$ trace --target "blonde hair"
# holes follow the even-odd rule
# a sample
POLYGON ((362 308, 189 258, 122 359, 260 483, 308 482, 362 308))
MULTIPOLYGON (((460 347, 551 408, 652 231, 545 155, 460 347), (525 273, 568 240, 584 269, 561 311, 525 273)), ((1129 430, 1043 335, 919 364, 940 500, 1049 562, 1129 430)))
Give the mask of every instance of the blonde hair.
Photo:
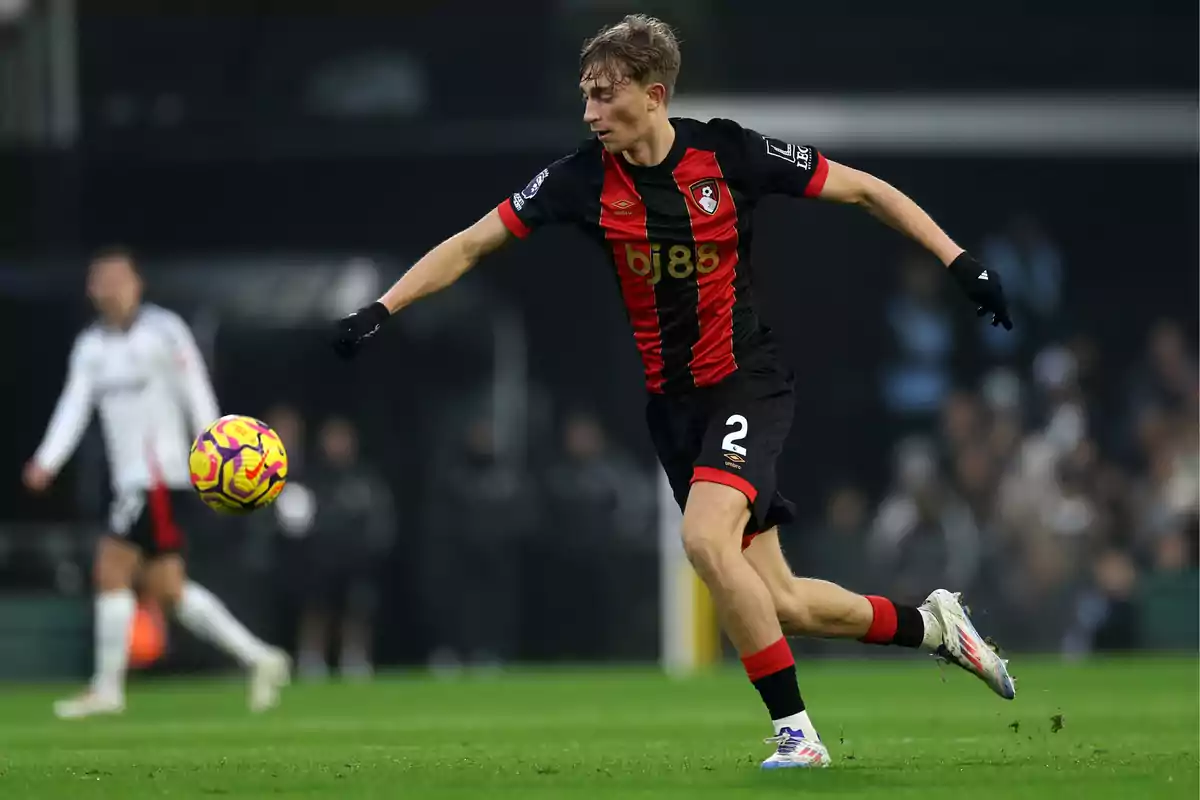
POLYGON ((627 16, 618 23, 604 28, 583 44, 580 57, 580 78, 606 76, 615 84, 629 78, 641 84, 662 83, 666 88, 666 99, 671 99, 680 69, 681 61, 679 42, 673 29, 663 21, 646 15, 636 14, 627 16))

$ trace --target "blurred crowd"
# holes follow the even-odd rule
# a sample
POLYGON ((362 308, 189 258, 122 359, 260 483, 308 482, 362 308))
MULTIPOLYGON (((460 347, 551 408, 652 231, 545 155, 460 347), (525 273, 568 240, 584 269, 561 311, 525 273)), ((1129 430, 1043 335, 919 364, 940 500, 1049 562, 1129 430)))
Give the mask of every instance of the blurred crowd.
POLYGON ((953 312, 924 264, 907 265, 891 309, 897 354, 883 375, 883 392, 897 431, 890 484, 878 499, 851 481, 830 493, 825 518, 816 531, 793 533, 793 544, 815 574, 915 601, 937 586, 960 588, 1000 641, 1010 646, 1077 655, 1142 647, 1181 647, 1194 640, 1200 497, 1200 439, 1197 361, 1181 323, 1163 318, 1144 333, 1144 347, 1131 364, 1104 357, 1100 336, 1073 331, 1059 312, 1063 267, 1058 251, 1033 220, 1018 220, 1007 234, 988 242, 984 261, 999 268, 1013 296, 1014 316, 1024 323, 1007 339, 988 328, 963 359, 962 337, 952 329, 953 312))

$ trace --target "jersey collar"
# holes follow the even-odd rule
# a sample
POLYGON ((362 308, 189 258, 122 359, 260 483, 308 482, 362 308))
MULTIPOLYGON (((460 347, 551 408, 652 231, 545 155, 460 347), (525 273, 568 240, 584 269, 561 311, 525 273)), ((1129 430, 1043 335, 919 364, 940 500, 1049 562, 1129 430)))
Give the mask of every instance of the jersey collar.
POLYGON ((675 138, 671 148, 665 158, 659 164, 647 166, 633 164, 619 154, 614 159, 630 174, 646 175, 667 174, 672 173, 682 159, 689 146, 685 140, 685 128, 677 118, 671 118, 671 122, 675 132, 675 138))

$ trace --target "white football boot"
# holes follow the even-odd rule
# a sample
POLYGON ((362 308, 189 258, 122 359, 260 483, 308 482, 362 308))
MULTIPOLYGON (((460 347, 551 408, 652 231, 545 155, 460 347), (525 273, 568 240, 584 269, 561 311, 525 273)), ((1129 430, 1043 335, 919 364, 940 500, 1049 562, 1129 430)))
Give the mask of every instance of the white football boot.
POLYGON ((920 608, 932 614, 942 626, 942 644, 937 648, 936 655, 945 662, 952 663, 973 674, 982 680, 998 695, 1011 701, 1015 696, 1015 680, 1009 675, 1006 659, 1002 659, 988 642, 978 633, 961 601, 961 595, 940 588, 931 593, 920 608))
POLYGON ((833 760, 824 744, 818 740, 804 738, 800 733, 785 726, 778 735, 764 739, 765 743, 776 744, 776 751, 760 764, 762 769, 801 768, 828 767, 833 760))
POLYGON ((61 719, 79 719, 99 715, 114 715, 123 713, 125 709, 125 699, 120 693, 105 693, 89 690, 77 696, 54 702, 54 714, 61 719))
POLYGON ((274 707, 279 703, 281 689, 290 683, 291 669, 291 660, 285 652, 277 648, 270 648, 266 654, 250 668, 250 674, 248 704, 251 711, 258 713, 274 707))

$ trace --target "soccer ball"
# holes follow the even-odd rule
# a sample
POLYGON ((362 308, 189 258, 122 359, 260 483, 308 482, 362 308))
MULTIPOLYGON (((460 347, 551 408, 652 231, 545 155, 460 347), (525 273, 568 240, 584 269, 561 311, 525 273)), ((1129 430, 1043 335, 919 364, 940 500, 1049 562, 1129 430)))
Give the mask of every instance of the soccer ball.
POLYGON ((266 423, 251 417, 227 414, 211 424, 194 441, 189 456, 190 475, 192 484, 205 504, 221 513, 244 514, 274 503, 286 483, 288 464, 286 451, 280 438, 266 423))

